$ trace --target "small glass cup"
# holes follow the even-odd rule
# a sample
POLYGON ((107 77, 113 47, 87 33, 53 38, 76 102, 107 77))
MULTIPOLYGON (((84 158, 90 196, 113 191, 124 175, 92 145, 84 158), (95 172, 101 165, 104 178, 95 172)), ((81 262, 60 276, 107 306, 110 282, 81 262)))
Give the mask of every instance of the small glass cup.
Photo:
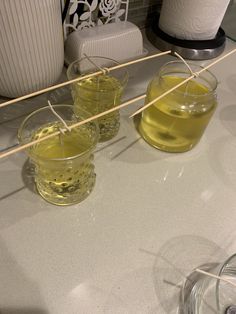
MULTIPOLYGON (((231 314, 236 313, 232 309, 236 310, 236 286, 234 286, 225 281, 213 278, 206 275, 193 272, 187 279, 184 284, 181 293, 180 314, 209 314, 213 313, 222 314, 231 314)), ((223 278, 229 280, 236 285, 236 254, 234 254, 221 264, 215 264, 203 265, 199 267, 201 269, 223 278)))
MULTIPOLYGON (((92 116, 100 113, 119 105, 121 102, 121 97, 125 86, 128 80, 128 72, 122 67, 121 69, 113 70, 109 73, 107 72, 103 74, 84 79, 72 84, 72 96, 74 100, 75 113, 81 108, 87 110, 92 116)), ((119 63, 111 59, 102 57, 94 57, 85 58, 75 61, 69 65, 67 72, 67 76, 69 80, 95 72, 100 70, 95 65, 101 68, 115 66, 119 64, 119 63)), ((98 118, 98 122, 100 133, 99 141, 103 142, 111 139, 118 133, 120 124, 120 118, 119 109, 102 117, 98 118)))
MULTIPOLYGON (((58 135, 34 145, 27 149, 28 155, 35 167, 35 181, 38 192, 44 199, 53 204, 60 205, 69 205, 81 202, 90 194, 95 184, 96 174, 95 176, 93 161, 93 152, 98 140, 98 129, 97 124, 93 122, 89 122, 72 130, 58 135)), ((24 144, 36 140, 64 128, 64 126, 52 112, 49 107, 44 107, 30 114, 22 123, 19 129, 18 133, 19 143, 24 144)), ((62 104, 53 106, 54 110, 64 119, 68 126, 86 118, 88 115, 85 111, 79 112, 75 116, 72 105, 64 105, 62 104)))
MULTIPOLYGON (((190 150, 198 143, 214 112, 217 104, 216 95, 217 79, 210 71, 206 70, 196 77, 159 100, 155 103, 143 111, 138 129, 144 139, 151 145, 161 150, 169 152, 182 152, 190 150)), ((150 83, 147 90, 147 96, 145 102, 148 103, 159 96, 191 75, 190 71, 182 61, 173 61, 164 65, 150 83)), ((190 62, 190 66, 193 72, 197 72, 203 68, 190 62)))

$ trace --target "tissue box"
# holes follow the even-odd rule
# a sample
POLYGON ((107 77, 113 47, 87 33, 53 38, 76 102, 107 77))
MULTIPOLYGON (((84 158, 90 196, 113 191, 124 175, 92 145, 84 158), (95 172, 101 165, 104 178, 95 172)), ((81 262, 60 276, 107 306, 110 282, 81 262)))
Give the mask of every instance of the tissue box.
POLYGON ((113 59, 120 62, 136 58, 147 54, 147 52, 143 47, 143 38, 141 32, 138 27, 131 23, 132 22, 124 22, 112 23, 76 31, 75 31, 69 35, 65 43, 65 61, 67 65, 74 61, 83 58, 85 53, 89 56, 101 56, 113 59))

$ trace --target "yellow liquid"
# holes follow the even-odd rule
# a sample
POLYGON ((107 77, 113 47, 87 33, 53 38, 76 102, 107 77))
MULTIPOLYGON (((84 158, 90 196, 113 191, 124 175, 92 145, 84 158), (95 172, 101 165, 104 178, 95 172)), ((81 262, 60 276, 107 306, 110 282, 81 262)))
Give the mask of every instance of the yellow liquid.
MULTIPOLYGON (((31 153, 37 156, 37 157, 50 160, 51 159, 58 159, 72 157, 81 154, 90 148, 92 144, 88 133, 86 137, 86 133, 85 130, 79 130, 75 128, 70 131, 72 132, 67 132, 64 134, 60 134, 59 136, 55 136, 47 140, 43 141, 38 144, 34 145, 32 149, 31 148, 31 153)), ((62 124, 58 123, 54 123, 52 124, 44 125, 33 135, 32 140, 39 139, 43 137, 59 130, 59 126, 63 128, 62 124)))
MULTIPOLYGON (((177 89, 177 90, 162 98, 144 111, 139 126, 139 130, 144 139, 153 146, 162 150, 170 152, 181 152, 189 150, 199 141, 216 107, 216 100, 213 94, 209 97, 209 89, 205 86, 193 80, 192 80, 177 89)), ((162 94, 164 91, 159 85, 154 87, 150 86, 147 94, 146 103, 152 100, 162 94)), ((184 80, 184 78, 173 76, 167 76, 163 78, 165 87, 169 89, 184 80)))
MULTIPOLYGON (((35 164, 35 179, 37 188, 42 197, 51 203, 59 205, 67 205, 79 202, 86 198, 91 191, 95 183, 95 179, 94 166, 92 162, 93 157, 91 153, 91 149, 93 145, 90 134, 86 128, 80 128, 78 129, 74 129, 69 132, 51 138, 33 146, 30 150, 30 154, 35 164), (74 158, 67 160, 65 159, 72 157, 74 158)), ((64 127, 58 123, 54 123, 52 124, 44 125, 33 135, 32 140, 40 138, 56 131, 58 131, 58 127, 64 127)))
MULTIPOLYGON (((122 87, 119 81, 115 78, 109 75, 100 75, 95 77, 89 78, 78 82, 73 85, 73 93, 75 108, 75 112, 79 112, 79 108, 84 109, 92 115, 94 115, 102 112, 119 105, 121 101, 122 87)), ((100 141, 105 141, 110 139, 115 136, 118 132, 120 124, 120 118, 119 111, 115 111, 98 119, 98 123, 100 132, 100 141)))

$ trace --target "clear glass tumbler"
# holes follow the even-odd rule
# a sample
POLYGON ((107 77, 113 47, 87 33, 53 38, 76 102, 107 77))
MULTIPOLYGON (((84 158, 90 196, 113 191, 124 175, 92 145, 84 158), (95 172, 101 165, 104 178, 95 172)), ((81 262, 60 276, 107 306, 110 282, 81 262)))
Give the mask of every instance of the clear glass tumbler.
POLYGON ((221 264, 203 265, 199 267, 201 269, 223 278, 231 281, 235 285, 232 285, 225 281, 210 277, 206 275, 195 272, 189 275, 183 286, 181 293, 180 314, 228 314, 235 314, 234 309, 236 312, 236 254, 234 254, 221 264))
MULTIPOLYGON (((119 69, 110 71, 110 73, 106 72, 103 74, 84 79, 72 84, 72 96, 74 100, 75 113, 81 108, 87 110, 92 116, 100 113, 119 105, 121 102, 121 98, 123 91, 128 79, 128 72, 123 68, 119 69)), ((67 72, 67 76, 69 80, 94 72, 99 71, 99 67, 110 67, 118 65, 118 62, 108 58, 94 56, 94 57, 85 58, 75 61, 69 65, 67 72)), ((98 122, 100 133, 99 141, 103 142, 111 139, 118 133, 120 124, 120 118, 119 109, 102 117, 98 118, 98 122)))
MULTIPOLYGON (((38 192, 44 199, 51 203, 58 205, 68 205, 80 202, 88 196, 94 187, 96 176, 94 171, 93 158, 93 151, 97 143, 99 131, 96 123, 90 122, 66 132, 62 132, 58 135, 38 143, 27 149, 28 155, 35 167, 35 181, 38 192)), ((19 129, 18 133, 19 143, 24 144, 42 138, 47 135, 65 128, 61 121, 54 115, 49 107, 44 107, 32 113, 24 120, 19 129)), ((72 105, 56 105, 52 107, 64 120, 68 126, 86 118, 88 114, 84 112, 78 112, 76 117, 72 105)))
MULTIPOLYGON (((161 150, 169 152, 182 152, 187 151, 194 147, 199 141, 213 114, 217 105, 216 96, 217 79, 210 71, 206 70, 196 77, 192 79, 185 84, 168 94, 143 111, 139 126, 139 131, 144 139, 151 145, 161 150)), ((173 61, 164 65, 150 83, 147 90, 146 104, 159 96, 191 75, 190 71, 182 61, 173 61)), ((193 73, 202 69, 202 67, 190 63, 193 73)))

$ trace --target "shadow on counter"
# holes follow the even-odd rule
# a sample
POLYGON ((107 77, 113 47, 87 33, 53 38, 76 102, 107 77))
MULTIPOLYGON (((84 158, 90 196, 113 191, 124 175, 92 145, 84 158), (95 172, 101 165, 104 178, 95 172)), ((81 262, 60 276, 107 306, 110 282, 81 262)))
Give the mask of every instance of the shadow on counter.
POLYGON ((34 308, 24 308, 20 309, 12 308, 2 308, 4 309, 0 309, 0 314, 47 314, 49 313, 45 311, 40 309, 34 308))
POLYGON ((0 250, 1 254, 0 263, 0 274, 1 278, 0 287, 0 314, 48 314, 48 311, 44 309, 45 307, 43 299, 41 295, 40 290, 36 282, 28 278, 23 269, 14 258, 10 252, 3 239, 0 238, 0 250), (12 306, 8 307, 7 304, 20 304, 16 307, 12 306), (27 306, 23 305, 27 303, 27 306), (36 305, 39 304, 40 306, 36 305))
POLYGON ((165 312, 169 314, 176 313, 176 309, 180 309, 181 288, 185 281, 195 268, 200 267, 203 265, 207 265, 211 266, 220 263, 228 257, 225 248, 222 248, 212 241, 200 236, 194 235, 184 235, 172 238, 163 245, 157 254, 142 249, 143 252, 156 256, 153 268, 153 276, 155 292, 160 303, 165 312))

